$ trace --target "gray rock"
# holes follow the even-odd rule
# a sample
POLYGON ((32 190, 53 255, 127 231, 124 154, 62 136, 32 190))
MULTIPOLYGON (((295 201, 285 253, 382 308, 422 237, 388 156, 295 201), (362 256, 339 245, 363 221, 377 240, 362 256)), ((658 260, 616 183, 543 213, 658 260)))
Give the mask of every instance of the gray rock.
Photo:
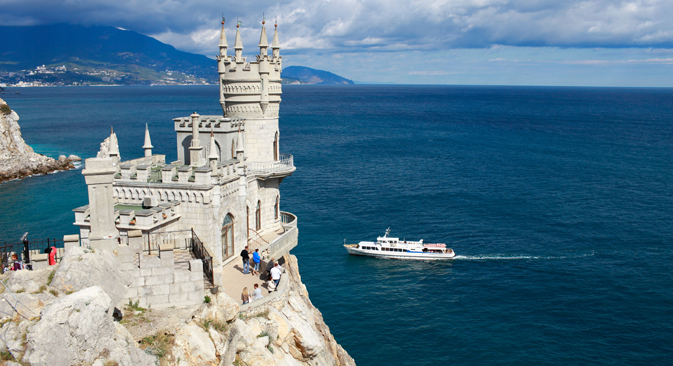
POLYGON ((177 364, 181 366, 198 365, 211 365, 216 359, 216 351, 213 343, 208 334, 201 327, 191 321, 177 331, 174 345, 172 349, 172 353, 175 358, 181 360, 177 364))
POLYGON ((126 294, 127 288, 131 283, 131 280, 120 271, 118 259, 110 252, 105 250, 99 250, 93 251, 78 247, 74 247, 67 250, 54 276, 51 286, 65 293, 76 291, 92 286, 99 286, 103 288, 111 300, 111 306, 118 304, 126 294))
POLYGON ((11 271, 8 280, 7 285, 11 286, 15 284, 18 284, 23 286, 30 281, 32 281, 38 284, 38 287, 43 285, 47 285, 48 278, 51 273, 56 269, 53 265, 52 267, 35 270, 31 271, 29 270, 11 271))
POLYGON ((122 366, 141 365, 154 365, 156 360, 135 347, 128 331, 114 322, 108 312, 111 299, 101 287, 94 286, 57 299, 49 304, 43 309, 40 321, 28 329, 27 342, 27 349, 23 359, 32 365, 66 366, 78 364, 90 364, 100 358, 116 361, 122 366))
POLYGON ((67 160, 72 161, 79 161, 83 160, 78 156, 76 155, 72 155, 72 154, 68 156, 67 160))
POLYGON ((230 321, 234 319, 238 316, 240 309, 239 304, 224 292, 220 291, 216 297, 216 302, 223 310, 226 321, 230 321))

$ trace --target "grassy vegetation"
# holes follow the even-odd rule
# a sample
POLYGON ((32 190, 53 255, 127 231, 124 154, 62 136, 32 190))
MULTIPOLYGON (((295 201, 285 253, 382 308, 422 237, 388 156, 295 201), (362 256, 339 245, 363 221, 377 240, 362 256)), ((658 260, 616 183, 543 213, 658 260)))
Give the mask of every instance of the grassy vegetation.
POLYGON ((144 337, 140 342, 140 348, 144 350, 149 354, 153 355, 160 359, 160 360, 167 356, 168 352, 169 346, 173 344, 175 337, 173 334, 163 333, 158 333, 158 334, 151 336, 144 337))
POLYGON ((211 302, 211 298, 208 296, 204 296, 204 303, 209 303, 211 302))
POLYGON ((59 295, 58 291, 57 291, 53 289, 49 290, 49 291, 53 296, 58 297, 59 295))
POLYGON ((4 105, 0 105, 0 111, 1 113, 6 115, 11 113, 11 108, 6 104, 2 104, 4 105))
POLYGON ((47 286, 50 286, 53 280, 55 274, 55 270, 51 272, 48 277, 47 282, 47 286))
POLYGON ((225 322, 220 322, 209 320, 205 320, 199 324, 206 332, 211 327, 220 333, 225 333, 229 326, 229 324, 225 322))

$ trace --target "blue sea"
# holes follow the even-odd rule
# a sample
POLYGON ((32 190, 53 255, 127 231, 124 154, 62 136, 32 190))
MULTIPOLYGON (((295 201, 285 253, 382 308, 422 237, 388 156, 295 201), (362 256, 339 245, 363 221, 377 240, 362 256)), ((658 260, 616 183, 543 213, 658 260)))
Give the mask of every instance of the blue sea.
MULTIPOLYGON (((293 253, 298 257, 303 281, 334 336, 359 365, 669 365, 673 363, 673 89, 435 86, 284 86, 281 108, 281 152, 293 154, 297 171, 281 185, 281 208, 299 216, 300 243, 293 253), (393 237, 446 243, 458 253, 454 261, 432 262, 389 260, 348 256, 341 244, 376 239, 390 226, 393 237)), ((47 155, 74 154, 91 158, 113 125, 120 141, 122 159, 141 157, 145 124, 149 124, 155 153, 165 153, 169 161, 177 158, 172 117, 221 113, 216 87, 178 87, 40 88, 12 89, 20 94, 0 94, 19 114, 24 139, 38 151, 47 155)), ((0 184, 2 241, 16 240, 26 230, 31 238, 56 237, 77 232, 71 209, 87 203, 86 186, 79 170, 0 184)))

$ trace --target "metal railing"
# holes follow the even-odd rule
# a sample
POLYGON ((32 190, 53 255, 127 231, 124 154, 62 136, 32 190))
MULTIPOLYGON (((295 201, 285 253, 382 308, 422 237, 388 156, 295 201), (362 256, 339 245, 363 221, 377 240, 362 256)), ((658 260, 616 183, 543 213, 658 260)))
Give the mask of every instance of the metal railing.
POLYGON ((173 244, 173 249, 186 250, 190 249, 192 245, 191 243, 193 235, 193 230, 176 230, 178 231, 173 231, 150 233, 145 236, 145 244, 143 249, 150 255, 153 251, 158 252, 160 244, 173 244))
POLYGON ((212 285, 214 283, 213 268, 212 258, 203 244, 196 234, 192 228, 192 243, 191 250, 195 257, 202 260, 203 266, 203 271, 207 278, 212 285))
POLYGON ((250 228, 247 230, 249 230, 247 242, 249 248, 248 248, 250 252, 254 252, 256 248, 257 249, 260 249, 265 246, 270 244, 269 243, 269 242, 264 239, 258 232, 250 228))
POLYGON ((288 230, 292 228, 297 226, 297 218, 295 215, 288 212, 282 212, 281 210, 281 223, 285 230, 288 230))
POLYGON ((256 174, 266 174, 281 173, 290 171, 294 169, 293 156, 290 154, 280 154, 280 158, 278 161, 268 162, 255 162, 249 163, 247 169, 249 173, 256 174))
MULTIPOLYGON (((4 273, 4 270, 14 261, 11 261, 11 254, 16 254, 21 259, 29 270, 31 268, 30 264, 31 264, 30 256, 39 253, 49 253, 52 246, 58 248, 63 248, 64 244, 63 239, 49 238, 43 238, 45 239, 28 240, 27 248, 28 252, 26 252, 26 245, 22 242, 4 242, 0 243, 0 262, 2 266, 0 272, 4 273)), ((55 258, 57 262, 59 261, 58 254, 55 258)))

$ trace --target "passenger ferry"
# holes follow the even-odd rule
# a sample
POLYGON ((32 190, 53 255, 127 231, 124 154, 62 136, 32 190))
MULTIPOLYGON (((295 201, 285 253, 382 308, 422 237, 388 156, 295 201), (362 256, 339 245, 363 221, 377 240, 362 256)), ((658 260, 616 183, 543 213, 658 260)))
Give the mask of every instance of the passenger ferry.
POLYGON ((435 260, 450 259, 455 258, 455 252, 444 244, 424 244, 422 239, 419 241, 409 241, 405 240, 401 241, 397 238, 389 237, 390 228, 388 228, 383 237, 378 237, 376 242, 361 241, 359 244, 343 244, 350 255, 357 255, 390 258, 405 259, 435 260))

